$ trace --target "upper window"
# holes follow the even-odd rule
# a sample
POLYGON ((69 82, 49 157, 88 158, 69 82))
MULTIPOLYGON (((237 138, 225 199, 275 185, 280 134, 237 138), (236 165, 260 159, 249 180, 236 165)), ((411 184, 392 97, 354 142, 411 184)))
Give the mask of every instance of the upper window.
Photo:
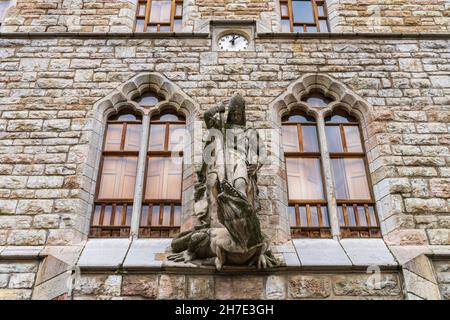
POLYGON ((317 125, 314 118, 308 116, 303 113, 293 113, 283 118, 282 130, 283 138, 283 143, 286 165, 288 188, 289 212, 291 228, 292 237, 327 237, 331 236, 326 197, 324 192, 322 167, 317 130, 317 125))
POLYGON ((0 0, 0 25, 1 25, 6 16, 6 12, 11 5, 11 1, 9 0, 0 0))
POLYGON ((136 26, 135 31, 138 32, 180 32, 182 28, 183 0, 139 0, 137 10, 136 26))
POLYGON ((281 20, 282 32, 329 32, 329 27, 327 17, 327 12, 325 0, 280 0, 281 20))

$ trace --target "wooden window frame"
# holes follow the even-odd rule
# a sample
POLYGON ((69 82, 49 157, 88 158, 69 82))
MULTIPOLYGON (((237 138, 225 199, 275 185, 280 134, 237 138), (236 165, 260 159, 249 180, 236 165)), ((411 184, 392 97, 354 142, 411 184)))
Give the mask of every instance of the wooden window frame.
MULTIPOLYGON (((332 236, 331 231, 331 227, 329 214, 327 206, 325 181, 322 160, 322 156, 320 150, 320 144, 316 121, 312 122, 304 122, 282 121, 282 126, 295 126, 297 129, 297 136, 299 148, 299 151, 295 152, 284 152, 285 164, 287 159, 304 159, 311 158, 319 160, 322 188, 324 195, 324 199, 320 200, 307 200, 289 199, 288 195, 288 207, 295 207, 296 225, 294 226, 290 225, 291 235, 292 238, 329 238, 332 236), (302 126, 314 126, 316 130, 318 152, 305 152, 302 131, 302 126), (311 208, 315 206, 317 209, 317 217, 319 226, 311 226, 311 208), (308 226, 301 226, 300 212, 300 207, 305 207, 308 226), (328 217, 328 226, 324 226, 322 207, 327 208, 325 213, 328 217)), ((288 178, 287 165, 286 166, 286 182, 288 178)))
MULTIPOLYGON (((343 152, 329 152, 330 159, 361 159, 364 163, 365 171, 370 197, 370 199, 336 199, 337 206, 342 208, 344 220, 344 225, 339 225, 342 238, 380 238, 381 236, 380 223, 376 208, 376 206, 367 158, 361 126, 359 121, 339 122, 325 121, 325 126, 339 126, 340 137, 342 145, 343 152), (345 135, 345 130, 344 128, 350 126, 354 126, 358 128, 359 136, 362 152, 348 152, 348 148, 345 135), (357 212, 357 207, 364 207, 364 213, 366 217, 367 226, 360 226, 359 216, 357 212), (348 216, 348 207, 352 208, 356 226, 350 226, 348 216), (373 208, 376 226, 371 226, 371 219, 369 211, 369 206, 373 208)), ((338 215, 338 219, 340 222, 340 218, 338 215)))
POLYGON ((137 7, 136 16, 135 31, 137 27, 137 21, 142 20, 144 21, 144 24, 142 32, 148 32, 147 30, 149 26, 156 27, 156 32, 165 32, 161 30, 161 27, 169 27, 169 31, 165 31, 167 32, 174 32, 175 21, 182 21, 183 17, 183 0, 171 0, 171 10, 169 20, 169 22, 150 22, 152 2, 157 0, 139 0, 137 7), (144 16, 140 15, 140 7, 144 4, 146 7, 144 16), (182 8, 181 15, 176 15, 176 9, 180 4, 182 8))
MULTIPOLYGON (((127 126, 130 124, 138 124, 142 125, 142 120, 129 121, 125 120, 108 120, 103 137, 103 144, 95 191, 95 198, 90 226, 90 238, 120 238, 129 237, 131 228, 131 225, 124 225, 126 222, 127 207, 131 205, 132 208, 134 199, 98 199, 105 157, 136 157, 136 161, 139 156, 139 150, 134 151, 124 150, 126 137, 127 126), (112 124, 122 124, 122 128, 120 146, 120 150, 105 150, 108 127, 112 124), (116 210, 117 206, 122 206, 122 211, 121 226, 107 225, 102 225, 106 206, 112 206, 110 222, 115 221, 116 210), (102 207, 100 212, 99 225, 93 225, 97 205, 102 207)), ((134 114, 131 111, 130 114, 134 114)))
MULTIPOLYGON (((147 225, 142 225, 142 212, 141 215, 139 230, 139 238, 156 238, 173 237, 180 231, 181 225, 174 225, 174 215, 175 207, 178 206, 182 207, 182 200, 181 198, 183 187, 182 181, 181 184, 180 199, 145 199, 149 161, 150 158, 157 157, 171 158, 174 152, 178 152, 178 157, 183 158, 183 151, 173 151, 169 149, 170 139, 170 125, 186 125, 185 119, 176 121, 170 120, 157 120, 151 119, 150 123, 150 127, 155 124, 165 125, 164 145, 163 150, 149 150, 147 144, 147 152, 144 179, 145 180, 144 184, 142 204, 142 211, 146 205, 148 208, 147 225), (170 206, 171 208, 169 221, 171 226, 152 226, 151 222, 152 206, 159 206, 159 221, 162 225, 164 206, 170 206)), ((171 113, 172 114, 179 116, 176 112, 171 113)), ((183 167, 183 161, 180 166, 183 167)), ((149 130, 149 135, 152 133, 149 130)))
POLYGON ((330 32, 330 25, 328 19, 328 12, 326 0, 309 0, 312 6, 314 19, 314 23, 300 23, 294 21, 294 15, 292 2, 297 0, 280 0, 280 12, 281 20, 289 20, 290 32, 294 32, 296 27, 303 27, 303 33, 308 33, 308 27, 316 27, 318 33, 322 32, 320 26, 320 20, 326 21, 327 28, 326 32, 330 32), (287 6, 288 11, 288 15, 283 15, 281 8, 283 5, 287 6), (324 8, 324 15, 319 17, 318 7, 320 6, 324 8))

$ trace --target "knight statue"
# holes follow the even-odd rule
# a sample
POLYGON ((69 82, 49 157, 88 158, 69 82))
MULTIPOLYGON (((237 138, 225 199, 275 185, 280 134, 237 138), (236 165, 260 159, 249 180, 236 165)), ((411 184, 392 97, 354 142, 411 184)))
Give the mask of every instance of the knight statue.
POLYGON ((204 113, 204 120, 209 133, 205 143, 201 168, 197 171, 198 181, 195 187, 195 196, 194 214, 200 222, 194 229, 180 233, 171 243, 173 254, 169 255, 167 259, 179 262, 183 261, 204 260, 213 260, 217 270, 221 270, 224 265, 255 265, 258 269, 277 266, 281 263, 274 257, 269 249, 269 241, 262 232, 257 214, 260 209, 260 205, 258 197, 257 174, 262 165, 259 159, 260 149, 259 137, 256 130, 246 127, 245 100, 240 94, 236 94, 230 99, 226 121, 225 116, 227 109, 225 104, 212 108, 204 113))

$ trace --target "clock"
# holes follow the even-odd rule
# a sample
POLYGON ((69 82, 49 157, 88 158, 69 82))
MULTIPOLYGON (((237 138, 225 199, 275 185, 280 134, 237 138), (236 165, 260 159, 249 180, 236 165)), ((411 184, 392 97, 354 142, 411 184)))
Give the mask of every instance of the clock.
POLYGON ((231 34, 226 34, 219 38, 218 45, 218 46, 221 50, 228 51, 239 51, 246 50, 249 46, 249 40, 244 36, 240 34, 234 33, 229 33, 231 34))

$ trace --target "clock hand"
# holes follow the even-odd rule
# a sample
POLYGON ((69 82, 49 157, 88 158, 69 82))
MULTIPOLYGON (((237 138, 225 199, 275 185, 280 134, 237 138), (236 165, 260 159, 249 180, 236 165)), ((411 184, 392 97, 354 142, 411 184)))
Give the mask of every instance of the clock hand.
POLYGON ((234 35, 233 34, 232 39, 230 42, 234 47, 235 44, 235 40, 238 38, 236 37, 238 36, 234 35))

